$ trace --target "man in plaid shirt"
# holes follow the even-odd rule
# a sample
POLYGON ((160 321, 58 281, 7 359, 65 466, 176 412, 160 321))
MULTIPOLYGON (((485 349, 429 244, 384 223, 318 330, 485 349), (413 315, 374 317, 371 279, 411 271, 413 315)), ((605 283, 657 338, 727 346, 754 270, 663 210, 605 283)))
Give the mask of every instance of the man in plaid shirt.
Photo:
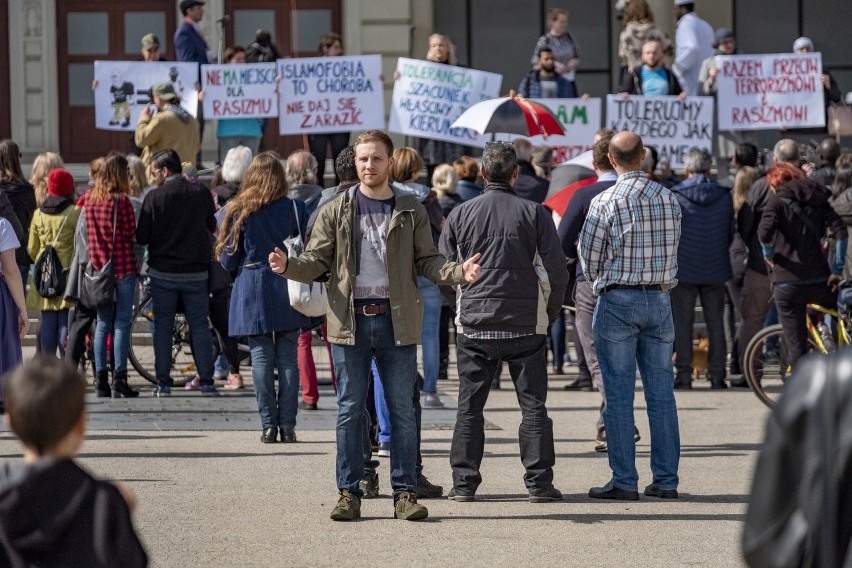
POLYGON ((680 446, 677 413, 673 391, 674 377, 671 358, 674 333, 669 292, 676 284, 677 252, 681 229, 681 208, 672 193, 639 170, 645 152, 641 138, 632 132, 620 132, 610 142, 609 158, 619 176, 616 184, 593 199, 579 239, 579 255, 585 275, 599 297, 593 318, 593 330, 607 401, 604 417, 612 479, 603 487, 591 488, 589 497, 603 499, 638 500, 638 475, 635 465, 634 421, 633 408, 637 362, 640 371, 650 422, 652 483, 645 488, 645 496, 676 499, 680 446))

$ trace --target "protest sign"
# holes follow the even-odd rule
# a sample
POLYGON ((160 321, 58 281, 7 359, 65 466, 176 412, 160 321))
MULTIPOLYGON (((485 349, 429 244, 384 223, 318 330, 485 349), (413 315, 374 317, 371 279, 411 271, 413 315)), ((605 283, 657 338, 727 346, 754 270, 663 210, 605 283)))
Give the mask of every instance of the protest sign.
POLYGON ((384 128, 384 107, 381 62, 381 55, 367 55, 366 56, 281 59, 277 63, 280 80, 279 116, 280 134, 327 133, 384 128))
POLYGON ((820 78, 822 74, 821 53, 796 54, 786 53, 782 54, 717 56, 718 116, 719 130, 749 130, 810 127, 825 126, 824 87, 820 78))
POLYGON ((712 97, 688 97, 682 100, 676 96, 639 96, 607 95, 607 107, 606 126, 616 132, 631 131, 641 136, 644 146, 655 146, 658 151, 660 161, 667 160, 674 168, 682 168, 687 154, 692 147, 700 147, 712 152, 714 102, 712 97))
POLYGON ((153 100, 150 90, 153 85, 165 82, 172 82, 176 93, 181 99, 181 106, 195 117, 197 110, 197 93, 195 86, 198 69, 198 63, 160 62, 95 61, 94 69, 96 85, 94 90, 96 129, 134 131, 137 124, 139 115, 149 102, 153 108, 153 100))
POLYGON ((602 102, 600 98, 590 98, 586 100, 580 99, 537 99, 536 102, 546 106, 555 114, 564 130, 565 135, 551 135, 545 139, 542 135, 529 138, 536 145, 547 145, 553 148, 552 162, 554 165, 566 162, 593 148, 594 136, 601 126, 601 112, 602 102))
POLYGON ((470 106, 480 101, 498 97, 503 76, 497 74, 419 60, 400 58, 397 65, 399 75, 394 84, 389 124, 389 130, 403 134, 463 144, 469 146, 484 147, 486 141, 491 139, 490 135, 480 135, 471 130, 463 128, 450 128, 454 121, 470 106))
POLYGON ((203 107, 205 119, 252 118, 274 117, 278 115, 278 107, 276 89, 277 68, 275 63, 255 63, 251 64, 201 65, 202 86, 204 93, 203 107))

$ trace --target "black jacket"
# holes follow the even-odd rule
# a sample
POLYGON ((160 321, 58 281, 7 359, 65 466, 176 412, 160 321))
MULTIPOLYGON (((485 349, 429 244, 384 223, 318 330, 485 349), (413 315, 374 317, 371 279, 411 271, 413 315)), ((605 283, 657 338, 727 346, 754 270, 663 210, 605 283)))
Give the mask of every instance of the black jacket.
POLYGON ((533 167, 530 162, 518 160, 519 171, 519 175, 514 185, 514 190, 517 195, 540 204, 544 202, 549 188, 549 182, 545 179, 537 176, 533 167))
POLYGON ((0 191, 8 197, 23 231, 22 235, 18 235, 21 247, 16 250, 16 261, 19 266, 28 266, 33 263, 26 252, 31 221, 37 206, 34 188, 30 183, 24 180, 10 180, 0 183, 0 191))
POLYGON ((562 249, 568 259, 574 259, 577 280, 586 280, 580 262, 576 262, 578 258, 577 241, 587 216, 592 200, 598 195, 615 184, 616 179, 605 181, 601 181, 579 188, 570 199, 561 220, 557 233, 561 243, 562 249))
POLYGON ((0 567, 21 568, 52 566, 120 567, 127 568, 148 566, 147 555, 134 530, 127 504, 117 488, 111 483, 95 479, 71 460, 43 460, 31 465, 5 463, 0 472, 0 567))
POLYGON ((738 211, 736 219, 737 231, 748 250, 747 263, 747 268, 761 274, 767 274, 767 269, 763 257, 757 234, 758 226, 771 191, 765 177, 761 177, 754 182, 747 195, 747 200, 738 211))
POLYGON ((440 252, 450 260, 463 261, 478 253, 483 254, 479 262, 482 267, 480 278, 475 283, 461 286, 457 304, 457 319, 463 328, 481 331, 506 331, 520 333, 546 334, 548 324, 554 321, 561 306, 568 279, 566 261, 550 215, 543 206, 519 197, 508 183, 488 183, 481 197, 462 203, 453 209, 446 221, 439 245, 440 252))
MULTIPOLYGON (((641 70, 643 69, 641 65, 625 73, 622 83, 619 88, 619 92, 625 92, 629 94, 643 95, 642 83, 643 83, 641 70)), ((680 95, 683 89, 671 69, 665 68, 669 84, 669 90, 668 95, 680 95)))
POLYGON ((180 176, 173 176, 160 186, 148 193, 144 200, 137 227, 136 235, 138 244, 148 246, 148 263, 151 268, 164 273, 195 273, 206 272, 213 257, 213 232, 216 227, 214 202, 211 192, 205 186, 188 181, 180 176))
POLYGON ((775 193, 770 192, 758 229, 758 236, 761 243, 772 243, 774 247, 774 267, 770 278, 774 283, 828 278, 831 272, 822 251, 822 239, 827 229, 835 239, 847 239, 847 227, 828 202, 829 193, 821 184, 811 179, 791 180, 779 187, 775 193), (798 203, 803 215, 808 217, 819 233, 814 233, 785 200, 798 203))
POLYGON ((849 475, 852 461, 852 391, 852 352, 845 350, 829 356, 813 356, 802 359, 785 383, 784 391, 767 422, 766 437, 755 471, 742 539, 743 555, 748 565, 754 568, 821 567, 850 567, 849 545, 852 535, 852 479, 849 475))

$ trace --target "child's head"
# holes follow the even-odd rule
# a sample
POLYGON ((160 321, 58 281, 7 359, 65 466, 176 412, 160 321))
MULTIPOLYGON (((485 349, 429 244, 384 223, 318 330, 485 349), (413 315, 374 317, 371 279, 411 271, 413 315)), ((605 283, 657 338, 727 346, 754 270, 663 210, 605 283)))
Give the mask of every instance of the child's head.
POLYGON ((41 456, 50 453, 71 437, 79 438, 71 451, 75 453, 82 441, 85 423, 84 412, 85 380, 69 363, 54 358, 38 357, 17 368, 6 380, 5 403, 7 424, 29 450, 41 456))

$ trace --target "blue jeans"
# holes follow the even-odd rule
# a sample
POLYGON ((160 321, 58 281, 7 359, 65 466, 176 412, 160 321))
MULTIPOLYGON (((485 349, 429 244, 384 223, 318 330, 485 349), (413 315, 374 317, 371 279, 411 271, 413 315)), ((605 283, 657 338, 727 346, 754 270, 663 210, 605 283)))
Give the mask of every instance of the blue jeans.
POLYGON ((593 327, 598 360, 602 374, 607 404, 604 416, 607 438, 609 463, 613 473, 612 484, 620 489, 633 490, 638 489, 638 475, 635 464, 634 419, 633 411, 637 362, 643 384, 651 435, 651 469, 654 481, 662 489, 675 489, 678 485, 678 471, 680 444, 676 405, 673 391, 674 381, 672 358, 674 331, 669 293, 661 291, 615 289, 599 296, 593 319, 593 327))
POLYGON ((427 393, 436 393, 437 385, 440 362, 440 343, 439 339, 441 307, 441 292, 438 286, 422 276, 418 276, 418 285, 424 307, 421 332, 422 354, 422 363, 424 383, 423 391, 427 393))
POLYGON ((299 383, 297 352, 298 331, 250 336, 248 338, 252 359, 252 375, 259 414, 263 428, 280 427, 296 427, 299 383), (279 383, 277 397, 275 390, 275 372, 277 368, 279 383))
POLYGON ((550 326, 548 332, 550 338, 552 355, 552 367, 560 367, 564 364, 571 361, 566 361, 566 335, 565 308, 560 308, 556 319, 550 326))
POLYGON ((113 372, 126 372, 132 312, 137 280, 136 274, 116 279, 116 299, 115 304, 97 310, 97 316, 94 343, 95 366, 97 371, 107 371, 107 336, 112 332, 113 354, 113 372))
POLYGON ((370 367, 372 359, 375 358, 380 374, 389 411, 393 435, 391 439, 391 482, 396 500, 401 492, 413 492, 416 481, 417 428, 412 396, 415 391, 416 369, 416 345, 395 346, 391 315, 364 316, 355 315, 355 345, 332 345, 332 355, 337 377, 338 416, 337 425, 337 457, 336 464, 338 489, 347 490, 360 498, 363 493, 360 484, 364 469, 364 414, 371 376, 370 367))
POLYGON ((154 317, 154 334, 155 368, 158 386, 171 386, 170 370, 172 362, 173 330, 178 299, 182 298, 191 337, 193 354, 201 384, 213 385, 213 355, 212 338, 208 322, 208 279, 183 281, 151 276, 151 292, 155 308, 154 317))
POLYGON ((388 443, 391 439, 391 434, 390 413, 385 398, 381 378, 374 359, 371 364, 372 379, 374 387, 374 400, 377 419, 379 425, 378 438, 380 443, 388 443))
POLYGON ((68 309, 64 309, 56 311, 48 310, 41 311, 41 319, 39 327, 39 338, 42 355, 55 356, 58 347, 60 359, 65 357, 65 342, 68 332, 68 309))

